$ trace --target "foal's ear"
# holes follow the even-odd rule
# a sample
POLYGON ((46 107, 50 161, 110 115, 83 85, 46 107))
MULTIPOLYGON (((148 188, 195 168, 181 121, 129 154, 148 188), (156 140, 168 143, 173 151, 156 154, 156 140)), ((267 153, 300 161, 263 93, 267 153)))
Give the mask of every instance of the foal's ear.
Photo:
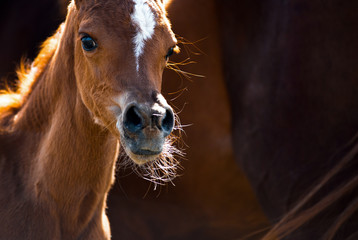
POLYGON ((83 1, 84 0, 74 0, 76 8, 76 9, 80 9, 80 6, 83 1))
POLYGON ((165 8, 166 8, 171 4, 172 0, 159 0, 164 4, 165 8))

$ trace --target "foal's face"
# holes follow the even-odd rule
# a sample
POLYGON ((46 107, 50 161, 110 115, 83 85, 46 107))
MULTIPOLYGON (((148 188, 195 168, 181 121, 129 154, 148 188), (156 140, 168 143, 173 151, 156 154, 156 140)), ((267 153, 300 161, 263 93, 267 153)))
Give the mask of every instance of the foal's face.
POLYGON ((168 58, 173 52, 176 40, 165 15, 163 0, 129 0, 117 1, 113 0, 92 2, 88 0, 76 1, 78 16, 78 24, 75 30, 76 37, 75 42, 75 68, 77 83, 82 99, 92 115, 95 122, 106 127, 114 134, 119 137, 126 152, 130 158, 139 164, 156 159, 162 152, 165 139, 172 131, 174 123, 173 111, 161 94, 162 73, 167 63, 168 58))

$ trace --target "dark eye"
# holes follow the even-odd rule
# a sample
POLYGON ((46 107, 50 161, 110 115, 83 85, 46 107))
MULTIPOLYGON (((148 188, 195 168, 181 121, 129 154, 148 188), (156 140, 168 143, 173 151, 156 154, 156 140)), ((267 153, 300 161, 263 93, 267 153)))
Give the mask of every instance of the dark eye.
POLYGON ((166 54, 165 58, 167 61, 172 54, 173 56, 174 51, 174 47, 171 47, 168 51, 167 56, 166 54))
POLYGON ((92 51, 97 48, 97 43, 89 36, 85 36, 81 38, 82 44, 82 48, 86 51, 92 51))

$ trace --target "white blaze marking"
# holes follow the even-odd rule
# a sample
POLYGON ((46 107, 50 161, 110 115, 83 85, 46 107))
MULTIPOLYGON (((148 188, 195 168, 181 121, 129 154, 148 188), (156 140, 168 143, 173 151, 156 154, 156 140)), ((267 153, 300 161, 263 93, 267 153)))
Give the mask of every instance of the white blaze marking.
POLYGON ((139 69, 139 58, 143 52, 144 50, 145 42, 146 40, 151 38, 154 32, 154 29, 156 24, 154 15, 151 9, 147 3, 146 0, 133 0, 135 4, 134 9, 134 11, 131 16, 131 19, 136 26, 137 28, 137 33, 133 40, 135 46, 134 50, 135 58, 136 56, 137 72, 139 69))

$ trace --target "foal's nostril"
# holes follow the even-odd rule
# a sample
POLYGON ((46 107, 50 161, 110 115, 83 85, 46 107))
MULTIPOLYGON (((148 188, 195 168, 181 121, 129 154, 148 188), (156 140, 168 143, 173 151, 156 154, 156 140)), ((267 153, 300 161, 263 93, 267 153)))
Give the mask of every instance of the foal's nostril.
POLYGON ((130 131, 133 132, 135 132, 141 129, 143 125, 143 120, 136 106, 132 106, 125 112, 124 119, 124 127, 130 131))
POLYGON ((146 127, 150 127, 152 134, 159 134, 161 131, 164 135, 164 137, 168 136, 172 132, 174 125, 174 115, 172 109, 169 107, 159 107, 152 109, 147 109, 144 105, 130 104, 126 109, 123 114, 123 126, 127 133, 138 134, 146 127), (155 127, 160 132, 155 133, 155 127))
POLYGON ((167 133, 168 136, 172 131, 174 126, 174 115, 172 110, 171 109, 167 109, 165 115, 162 120, 162 123, 161 123, 163 131, 167 133))

